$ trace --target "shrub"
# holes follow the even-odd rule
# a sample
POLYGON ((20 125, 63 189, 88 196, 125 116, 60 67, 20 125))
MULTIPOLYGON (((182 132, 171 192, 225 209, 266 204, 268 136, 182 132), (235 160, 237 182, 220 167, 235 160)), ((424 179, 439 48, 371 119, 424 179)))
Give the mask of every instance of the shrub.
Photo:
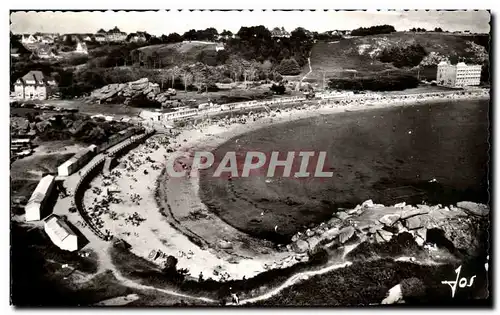
POLYGON ((285 86, 281 84, 279 85, 273 84, 270 88, 270 90, 274 93, 278 95, 282 95, 284 94, 286 90, 285 86))
POLYGON ((296 75, 300 73, 300 67, 296 60, 293 58, 289 58, 291 59, 283 59, 278 67, 278 72, 282 75, 296 75))
POLYGON ((390 63, 399 68, 406 67, 413 67, 418 65, 423 59, 427 54, 426 50, 419 44, 415 44, 405 47, 396 47, 388 48, 384 49, 380 56, 379 55, 379 60, 383 62, 390 63))

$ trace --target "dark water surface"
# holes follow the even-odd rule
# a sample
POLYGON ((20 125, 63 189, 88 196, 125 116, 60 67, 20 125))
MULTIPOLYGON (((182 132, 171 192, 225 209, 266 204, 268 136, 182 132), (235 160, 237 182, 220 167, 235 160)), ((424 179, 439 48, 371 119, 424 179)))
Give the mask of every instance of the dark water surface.
MULTIPOLYGON (((217 162, 228 151, 237 151, 243 154, 247 151, 253 150, 269 153, 273 151, 327 151, 327 162, 324 169, 334 172, 333 178, 322 179, 314 178, 303 179, 275 177, 269 181, 264 172, 260 177, 257 172, 247 178, 213 178, 214 167, 202 173, 200 184, 200 194, 204 202, 224 220, 233 226, 252 235, 277 241, 286 241, 298 230, 327 219, 340 207, 352 207, 368 199, 388 205, 403 201, 413 204, 423 203, 448 205, 462 200, 488 203, 488 120, 489 100, 439 103, 351 112, 322 116, 279 124, 245 134, 226 142, 214 151, 217 162)), ((295 166, 300 165, 298 158, 295 166)))

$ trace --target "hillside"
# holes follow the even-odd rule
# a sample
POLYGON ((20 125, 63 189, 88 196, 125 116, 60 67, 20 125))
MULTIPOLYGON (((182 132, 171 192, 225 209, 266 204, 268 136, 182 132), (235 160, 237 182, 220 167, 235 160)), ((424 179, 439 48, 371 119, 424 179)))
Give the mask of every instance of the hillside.
POLYGON ((404 47, 415 44, 419 44, 426 50, 427 55, 420 65, 427 66, 435 66, 440 60, 448 58, 452 60, 457 57, 464 57, 478 63, 484 63, 488 58, 486 48, 475 43, 479 38, 470 36, 465 36, 443 33, 421 33, 397 32, 390 34, 348 38, 333 42, 319 42, 314 45, 311 52, 311 63, 313 71, 308 77, 309 80, 322 80, 322 71, 326 71, 326 77, 341 76, 343 71, 350 69, 358 70, 358 75, 371 74, 385 70, 399 70, 391 64, 379 62, 378 58, 385 48, 404 47))
POLYGON ((191 41, 184 41, 184 42, 168 44, 152 45, 139 48, 137 49, 146 56, 152 56, 155 52, 160 57, 162 66, 168 67, 171 66, 180 65, 183 63, 195 63, 198 55, 203 51, 211 51, 215 52, 216 43, 211 42, 191 41))

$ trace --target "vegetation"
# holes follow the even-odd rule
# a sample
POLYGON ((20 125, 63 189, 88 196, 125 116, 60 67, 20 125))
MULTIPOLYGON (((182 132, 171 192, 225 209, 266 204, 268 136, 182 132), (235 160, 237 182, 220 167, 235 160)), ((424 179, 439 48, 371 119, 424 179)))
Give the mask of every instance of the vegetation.
POLYGON ((379 26, 374 26, 366 28, 362 27, 359 28, 352 31, 351 34, 353 36, 364 36, 382 34, 388 34, 396 31, 394 27, 390 25, 377 25, 379 26))
POLYGON ((300 68, 297 62, 294 58, 289 58, 291 59, 283 59, 280 64, 277 70, 280 74, 285 75, 296 75, 300 73, 300 68))
MULTIPOLYGON (((483 45, 489 51, 489 36, 440 35, 438 27, 434 32, 424 34, 406 33, 395 33, 393 26, 385 25, 357 29, 351 33, 357 37, 345 39, 333 32, 318 33, 299 28, 292 31, 289 38, 273 38, 269 29, 262 26, 243 27, 235 34, 225 30, 219 34, 214 28, 199 30, 190 30, 181 35, 176 33, 157 37, 144 33, 145 42, 127 42, 116 44, 102 44, 95 41, 88 42, 89 56, 66 55, 62 60, 39 60, 20 43, 18 36, 11 35, 11 46, 20 55, 11 62, 11 87, 16 80, 31 70, 41 70, 45 75, 54 77, 58 83, 62 99, 88 95, 93 90, 108 84, 132 81, 145 77, 159 84, 162 90, 173 88, 186 91, 195 90, 201 93, 215 90, 215 82, 235 82, 265 80, 280 82, 283 75, 299 75, 310 56, 312 66, 314 71, 308 76, 308 80, 322 80, 322 71, 339 73, 346 69, 356 69, 359 75, 374 76, 380 71, 398 68, 414 67, 431 53, 450 58, 452 62, 459 59, 467 62, 484 64, 483 79, 489 79, 486 63, 487 55, 481 51, 483 45), (391 45, 383 45, 378 33, 390 41, 391 45), (217 42, 224 42, 224 49, 216 51, 217 42)), ((75 36, 67 36, 52 47, 56 50, 74 50, 75 36)))
POLYGON ((420 63, 427 54, 426 49, 417 43, 404 47, 397 46, 390 48, 385 48, 379 57, 379 60, 383 62, 390 63, 399 68, 408 67, 413 67, 419 65, 420 63))
POLYGON ((42 141, 65 140, 71 139, 75 141, 92 144, 100 144, 106 141, 112 135, 131 126, 123 122, 109 122, 98 118, 92 119, 87 115, 71 113, 69 114, 58 114, 51 117, 27 113, 22 121, 13 120, 11 127, 11 133, 27 134, 30 131, 34 131, 37 137, 42 141))
POLYGON ((339 78, 330 79, 328 86, 330 89, 347 90, 362 91, 366 90, 373 91, 388 91, 403 90, 418 87, 419 81, 416 77, 409 75, 396 75, 388 74, 390 75, 376 77, 346 78, 339 78))

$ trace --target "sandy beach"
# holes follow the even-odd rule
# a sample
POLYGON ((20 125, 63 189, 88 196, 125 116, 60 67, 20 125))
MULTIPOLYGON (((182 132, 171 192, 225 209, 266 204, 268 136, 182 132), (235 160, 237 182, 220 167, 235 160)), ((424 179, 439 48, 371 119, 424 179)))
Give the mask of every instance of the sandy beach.
MULTIPOLYGON (((290 108, 210 121, 180 129, 178 135, 157 134, 118 160, 118 165, 107 179, 100 175, 92 181, 90 189, 86 192, 84 202, 86 206, 96 205, 107 197, 106 188, 113 187, 112 197, 122 200, 109 204, 109 212, 102 214, 102 231, 109 230, 111 234, 128 242, 132 247, 131 251, 141 257, 148 258, 152 250, 159 250, 167 255, 173 255, 179 260, 178 268, 187 268, 191 276, 197 278, 201 273, 205 279, 210 277, 216 280, 250 278, 268 269, 287 266, 308 258, 295 254, 284 247, 280 249, 269 242, 253 238, 233 228, 209 211, 199 198, 199 178, 169 178, 161 173, 165 166, 181 159, 188 161, 195 150, 208 151, 238 135, 270 125, 320 115, 350 111, 444 101, 440 98, 413 98, 405 99, 393 97, 393 99, 386 99, 335 104, 335 100, 320 101, 321 105, 304 105, 302 109, 290 108), (158 203, 155 196, 155 187, 159 176, 161 189, 158 203), (202 246, 195 245, 186 234, 201 240, 202 246), (163 207, 163 212, 169 214, 170 218, 162 214, 159 206, 163 207), (101 192, 92 188, 99 187, 101 192)), ((444 100, 458 99, 487 98, 488 94, 477 95, 460 95, 445 98, 444 100)), ((157 259, 160 268, 162 259, 157 259)))

